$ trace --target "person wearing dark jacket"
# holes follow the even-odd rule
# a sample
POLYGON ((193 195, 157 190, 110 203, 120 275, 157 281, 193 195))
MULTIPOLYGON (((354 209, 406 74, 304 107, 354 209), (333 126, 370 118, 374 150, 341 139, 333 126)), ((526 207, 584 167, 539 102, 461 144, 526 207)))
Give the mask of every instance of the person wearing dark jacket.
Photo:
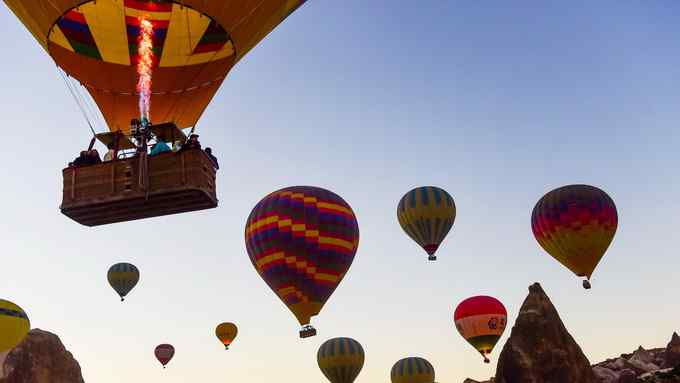
POLYGON ((212 154, 212 149, 209 147, 208 146, 205 150, 206 153, 210 159, 213 164, 213 166, 216 168, 214 169, 219 169, 219 166, 217 158, 212 154))

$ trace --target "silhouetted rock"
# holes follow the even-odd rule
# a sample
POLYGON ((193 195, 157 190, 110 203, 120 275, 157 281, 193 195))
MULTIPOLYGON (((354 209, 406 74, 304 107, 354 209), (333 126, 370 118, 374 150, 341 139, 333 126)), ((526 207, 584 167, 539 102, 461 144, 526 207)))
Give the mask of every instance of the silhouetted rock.
POLYGON ((529 293, 522 306, 510 336, 500 355, 495 379, 496 383, 598 383, 590 363, 563 324, 557 311, 539 284, 536 283, 529 287, 529 293))
POLYGON ((667 368, 674 367, 680 365, 680 336, 674 332, 671 339, 666 348, 664 355, 664 361, 662 367, 667 368))
MULTIPOLYGON (((67 350, 56 335, 39 329, 33 329, 19 345, 4 356, 0 371, 0 383, 84 383, 79 364, 67 350)), ((0 362, 3 358, 0 355, 0 362)))

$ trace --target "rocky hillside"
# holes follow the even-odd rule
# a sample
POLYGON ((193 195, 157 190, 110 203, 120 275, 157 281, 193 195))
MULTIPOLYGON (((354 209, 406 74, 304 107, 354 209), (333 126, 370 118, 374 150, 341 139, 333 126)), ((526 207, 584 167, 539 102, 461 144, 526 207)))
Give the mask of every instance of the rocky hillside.
POLYGON ((610 359, 592 366, 561 320, 557 311, 539 284, 536 283, 529 287, 529 293, 521 308, 510 336, 500 355, 495 378, 479 382, 468 378, 463 383, 680 383, 680 337, 675 332, 666 347, 647 350, 641 347, 632 353, 610 359))
POLYGON ((646 350, 641 346, 635 351, 629 354, 622 354, 618 357, 606 360, 593 366, 593 370, 601 383, 636 383, 640 382, 657 383, 673 383, 680 382, 680 338, 677 333, 674 333, 668 345, 664 348, 658 348, 646 350))
POLYGON ((58 337, 51 333, 34 328, 18 346, 8 353, 0 354, 0 383, 84 383, 79 365, 71 353, 67 351, 58 337))

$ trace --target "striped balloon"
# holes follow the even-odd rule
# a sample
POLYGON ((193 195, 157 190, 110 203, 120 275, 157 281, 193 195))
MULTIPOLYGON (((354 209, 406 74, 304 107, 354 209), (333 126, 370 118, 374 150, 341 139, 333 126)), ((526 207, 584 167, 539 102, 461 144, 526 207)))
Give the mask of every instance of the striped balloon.
POLYGON ((363 348, 356 340, 342 337, 330 339, 323 343, 319 349, 317 355, 317 362, 322 372, 331 383, 352 383, 359 374, 363 366, 365 357, 363 348))
POLYGON ((246 223, 245 234, 246 247, 251 261, 258 273, 295 316, 303 327, 302 337, 314 335, 306 332, 310 329, 310 318, 318 314, 349 269, 358 247, 359 235, 358 223, 350 206, 338 195, 322 188, 307 186, 295 186, 276 191, 263 198, 253 209, 246 223))
POLYGON ((164 368, 173 357, 175 353, 175 350, 173 346, 169 344, 159 344, 155 349, 154 353, 158 361, 162 364, 164 368))
POLYGON ((459 304, 455 310, 454 315, 454 321, 457 329, 464 339, 474 347, 477 351, 481 353, 486 363, 489 363, 488 356, 492 351, 505 329, 507 321, 507 312, 502 303, 495 298, 488 296, 476 296, 466 299, 459 304))
POLYGON ((435 378, 435 372, 433 366, 425 359, 418 357, 407 357, 396 362, 391 370, 391 383, 433 383, 435 378))
POLYGON ((443 189, 433 186, 417 187, 403 196, 398 205, 397 214, 399 222, 405 232, 429 254, 428 260, 436 260, 435 253, 453 226, 456 215, 456 208, 453 198, 443 189))
POLYGON ((18 305, 6 300, 0 299, 0 353, 9 351, 18 345, 26 336, 30 329, 30 322, 26 313, 18 305))
POLYGON ((537 241, 546 252, 578 276, 585 277, 584 287, 589 288, 589 280, 595 268, 605 253, 612 241, 618 225, 618 216, 616 207, 613 200, 603 191, 598 188, 587 185, 569 185, 552 190, 539 200, 533 210, 531 220, 532 230, 537 241))
POLYGON ((118 293, 121 298, 121 301, 124 301, 124 297, 133 289, 138 282, 140 277, 139 271, 136 266, 129 263, 117 263, 109 268, 107 275, 108 280, 113 289, 118 293))

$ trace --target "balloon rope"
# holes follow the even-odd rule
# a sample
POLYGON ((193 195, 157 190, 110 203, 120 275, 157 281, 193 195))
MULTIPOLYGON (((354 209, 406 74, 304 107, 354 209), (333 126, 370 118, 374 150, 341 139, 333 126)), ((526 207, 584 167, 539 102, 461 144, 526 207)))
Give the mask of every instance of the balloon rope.
POLYGON ((96 133, 90 120, 90 119, 85 110, 82 100, 79 99, 73 86, 67 79, 65 73, 60 69, 62 68, 57 67, 58 71, 63 79, 72 96, 76 102, 92 133, 95 137, 96 133))

